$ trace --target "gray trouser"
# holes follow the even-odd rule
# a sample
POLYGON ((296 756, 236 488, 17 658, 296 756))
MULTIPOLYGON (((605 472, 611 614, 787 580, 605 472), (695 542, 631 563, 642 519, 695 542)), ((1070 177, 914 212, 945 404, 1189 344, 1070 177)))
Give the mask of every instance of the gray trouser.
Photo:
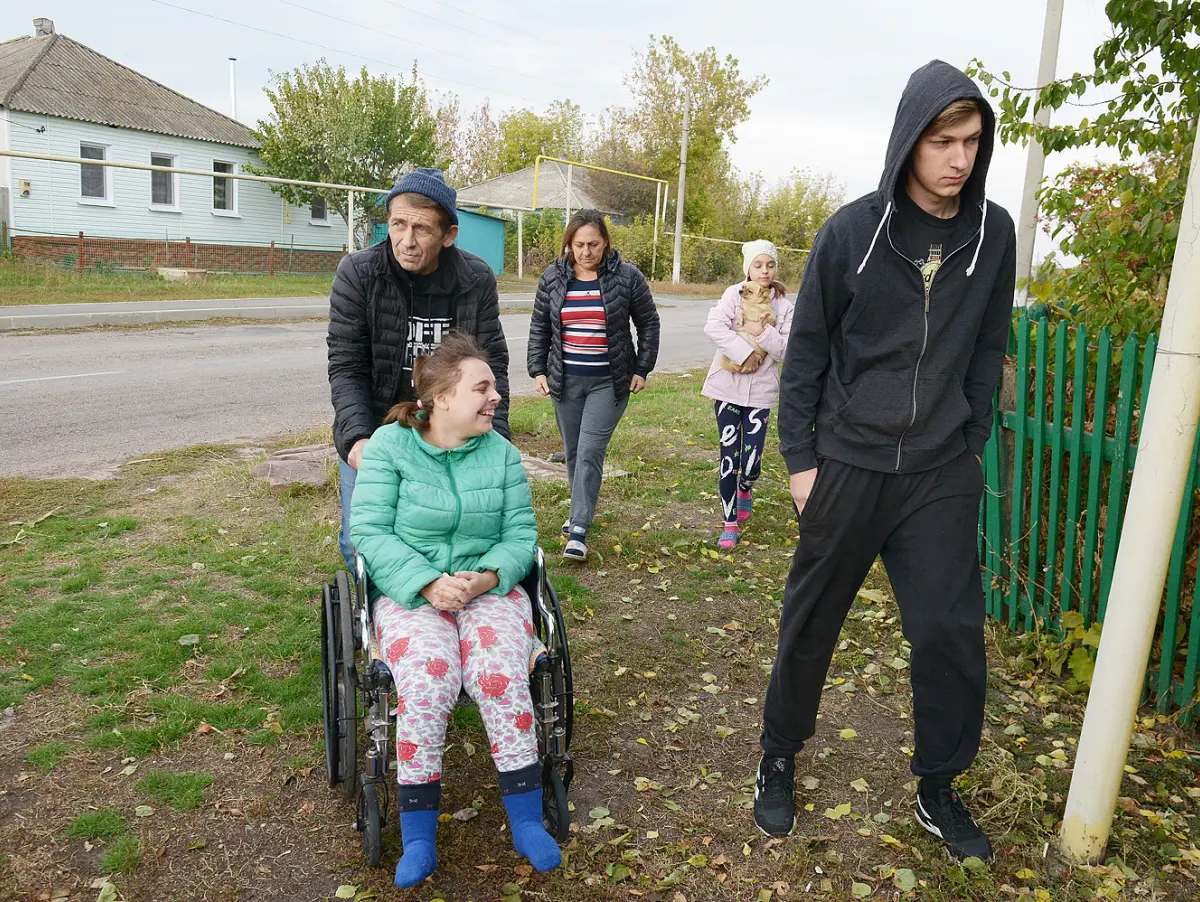
POLYGON ((608 444, 628 402, 628 396, 617 404, 611 377, 583 377, 568 375, 564 379, 561 399, 554 402, 555 415, 564 446, 571 500, 569 519, 573 528, 587 529, 591 526, 602 481, 604 461, 608 444))

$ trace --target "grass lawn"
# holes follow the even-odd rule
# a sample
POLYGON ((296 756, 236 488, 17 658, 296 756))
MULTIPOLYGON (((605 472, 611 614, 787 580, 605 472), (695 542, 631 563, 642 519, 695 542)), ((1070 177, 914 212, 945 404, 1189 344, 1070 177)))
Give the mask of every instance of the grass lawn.
MULTIPOLYGON (((166 282, 154 273, 138 272, 101 274, 10 263, 0 260, 0 306, 166 300, 329 296, 333 273, 290 275, 210 275, 204 281, 188 283, 166 282)), ((684 283, 655 282, 651 285, 656 294, 671 294, 692 297, 718 297, 725 286, 684 283)), ((499 292, 532 294, 538 281, 536 275, 520 278, 511 273, 502 273, 497 279, 499 292)))
MULTIPOLYGON (((338 564, 336 473, 321 487, 272 493, 248 474, 263 449, 210 446, 167 452, 106 482, 0 480, 0 870, 0 898, 95 898, 94 880, 108 875, 125 900, 323 899, 350 885, 358 898, 581 900, 976 900, 1195 899, 1199 875, 1200 757, 1196 733, 1148 711, 1138 725, 1106 864, 1070 868, 1053 853, 1085 701, 1042 668, 1043 641, 989 627, 990 695, 983 752, 960 788, 997 843, 998 859, 990 867, 954 864, 913 820, 908 652, 884 572, 875 569, 852 611, 830 672, 819 733, 801 759, 798 833, 785 840, 763 838, 750 819, 759 718, 795 529, 778 454, 770 448, 746 540, 733 555, 716 553, 715 426, 694 376, 660 376, 633 402, 614 439, 609 460, 630 474, 605 483, 591 544, 595 559, 581 569, 558 561, 567 492, 558 482, 534 484, 539 523, 568 620, 577 691, 573 834, 560 872, 538 876, 512 853, 485 738, 473 708, 456 711, 448 740, 442 812, 479 807, 479 817, 442 824, 436 877, 405 895, 390 887, 399 841, 394 823, 384 830, 386 871, 366 868, 351 808, 326 789, 321 735, 318 588, 338 564)), ((549 403, 519 398, 511 416, 517 444, 546 455, 559 446, 549 403)), ((269 443, 267 449, 327 439, 328 430, 313 430, 269 443)))
MULTIPOLYGON (((272 297, 312 297, 329 295, 334 274, 262 275, 210 275, 204 281, 188 283, 167 282, 153 273, 137 272, 100 274, 0 262, 0 306, 103 302, 272 297)), ((497 277, 500 292, 530 292, 536 287, 537 279, 520 279, 507 273, 497 277)))

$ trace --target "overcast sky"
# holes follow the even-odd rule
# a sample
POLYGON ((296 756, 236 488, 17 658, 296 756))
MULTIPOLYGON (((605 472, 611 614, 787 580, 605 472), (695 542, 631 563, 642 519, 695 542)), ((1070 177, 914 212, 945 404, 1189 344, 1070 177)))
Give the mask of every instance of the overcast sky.
MULTIPOLYGON (((712 46, 739 59, 743 74, 766 74, 771 82, 751 103, 752 114, 731 150, 735 165, 745 174, 757 171, 772 182, 796 168, 833 173, 851 199, 875 187, 895 108, 908 73, 936 56, 963 68, 975 56, 997 71, 1008 70, 1019 85, 1034 83, 1045 11, 1044 0, 905 0, 805 0, 744 5, 700 0, 672 3, 625 0, 579 4, 502 0, 363 0, 345 5, 311 0, 111 0, 102 4, 77 0, 36 0, 0 4, 0 40, 31 33, 34 15, 54 19, 58 31, 219 111, 230 113, 229 56, 237 57, 238 119, 252 126, 269 111, 263 89, 272 75, 324 57, 337 66, 406 73, 415 62, 431 90, 457 92, 466 111, 490 96, 494 110, 525 106, 541 111, 552 100, 568 97, 590 115, 629 99, 621 78, 634 48, 644 48, 651 34, 674 36, 687 51, 712 46)), ((1109 33, 1102 0, 1067 0, 1057 73, 1089 70, 1091 51, 1109 33)), ((998 148, 988 183, 988 195, 1017 215, 1025 154, 1020 147, 998 148)), ((1051 158, 1049 171, 1065 162, 1051 158)))

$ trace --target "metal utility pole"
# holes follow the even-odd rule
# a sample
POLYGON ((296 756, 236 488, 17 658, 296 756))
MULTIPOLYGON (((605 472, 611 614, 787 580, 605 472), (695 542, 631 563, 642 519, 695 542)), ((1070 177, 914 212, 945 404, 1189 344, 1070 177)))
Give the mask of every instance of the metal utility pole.
MULTIPOLYGON (((1043 177, 1045 154, 1037 138, 1031 138, 1029 142, 1017 237, 1016 259, 1018 288, 1014 304, 1024 307, 1028 298, 1028 283, 1032 273, 1032 264, 1036 233, 1037 201, 1036 194, 1043 177)), ((1037 80, 1039 90, 1054 81, 1063 12, 1064 0, 1047 0, 1046 13, 1037 80)), ((1047 106, 1037 110, 1033 120, 1039 125, 1048 125, 1051 111, 1047 106)))
POLYGON ((236 64, 237 58, 229 57, 230 69, 230 81, 231 103, 231 118, 237 120, 237 100, 236 77, 236 64))
POLYGON ((1101 860, 1107 844, 1162 597, 1174 535, 1200 415, 1200 143, 1194 146, 1161 332, 1115 566, 1108 605, 1060 835, 1062 851, 1077 862, 1101 860))
POLYGON ((684 102, 683 127, 681 149, 681 157, 679 175, 679 185, 676 201, 676 217, 674 241, 674 253, 672 271, 672 283, 680 283, 681 258, 686 171, 687 152, 690 121, 690 91, 685 91, 684 102))

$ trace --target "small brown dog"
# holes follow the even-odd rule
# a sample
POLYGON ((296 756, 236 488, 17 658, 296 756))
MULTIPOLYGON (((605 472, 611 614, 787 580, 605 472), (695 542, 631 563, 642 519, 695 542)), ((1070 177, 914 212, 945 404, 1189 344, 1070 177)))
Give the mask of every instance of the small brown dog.
POLYGON ((745 331, 744 327, 747 322, 757 322, 763 325, 774 325, 776 321, 771 303, 773 285, 765 286, 757 282, 747 281, 741 286, 742 306, 735 323, 737 334, 750 344, 754 349, 744 362, 738 365, 723 354, 720 360, 721 368, 734 373, 753 373, 763 364, 767 355, 757 343, 756 337, 745 331))

